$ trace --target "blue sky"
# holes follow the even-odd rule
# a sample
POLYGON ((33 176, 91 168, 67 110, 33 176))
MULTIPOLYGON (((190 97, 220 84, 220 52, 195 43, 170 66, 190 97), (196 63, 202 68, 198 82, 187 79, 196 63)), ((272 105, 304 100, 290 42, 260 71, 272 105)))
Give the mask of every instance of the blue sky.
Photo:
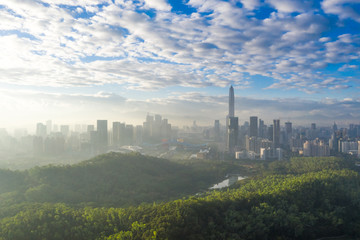
POLYGON ((141 124, 147 113, 161 114, 175 125, 191 124, 194 119, 201 125, 212 124, 216 118, 224 124, 227 108, 227 97, 229 85, 234 85, 236 100, 236 113, 242 123, 255 114, 269 123, 275 118, 292 121, 296 125, 305 125, 315 121, 318 125, 327 125, 335 121, 341 124, 360 123, 359 75, 360 39, 360 4, 358 0, 183 0, 81 0, 11 0, 0 3, 0 104, 3 113, 0 118, 0 127, 24 127, 51 119, 59 124, 80 123, 94 123, 96 119, 141 124))

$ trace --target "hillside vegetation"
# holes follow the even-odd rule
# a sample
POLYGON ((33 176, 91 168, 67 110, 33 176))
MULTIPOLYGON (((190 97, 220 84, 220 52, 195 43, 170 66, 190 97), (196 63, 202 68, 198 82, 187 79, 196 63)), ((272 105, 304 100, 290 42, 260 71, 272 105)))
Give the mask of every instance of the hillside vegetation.
POLYGON ((0 170, 0 207, 7 203, 21 202, 40 203, 62 203, 101 206, 124 206, 137 205, 145 202, 149 203, 179 198, 202 191, 223 177, 230 166, 219 168, 208 163, 208 167, 180 164, 157 158, 134 153, 128 154, 108 153, 74 165, 36 167, 26 171, 21 171, 0 170))
POLYGON ((205 239, 315 239, 319 238, 341 236, 349 238, 360 238, 360 178, 358 173, 353 169, 354 163, 349 160, 338 158, 295 158, 288 162, 275 162, 263 167, 268 174, 240 181, 235 187, 221 191, 214 191, 172 201, 140 205, 124 208, 88 207, 76 207, 61 203, 34 203, 30 205, 20 205, 16 207, 17 211, 9 209, 4 213, 0 223, 0 239, 78 239, 205 239))

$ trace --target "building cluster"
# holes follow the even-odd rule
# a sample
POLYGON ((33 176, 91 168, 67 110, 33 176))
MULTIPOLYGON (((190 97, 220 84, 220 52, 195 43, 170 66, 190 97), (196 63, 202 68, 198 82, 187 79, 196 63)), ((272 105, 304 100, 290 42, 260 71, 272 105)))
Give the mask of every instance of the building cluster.
MULTIPOLYGON (((256 159, 254 158, 269 159, 274 158, 281 159, 282 153, 280 146, 280 120, 277 119, 273 121, 273 125, 268 128, 264 125, 264 121, 255 116, 250 116, 250 125, 247 121, 243 126, 239 126, 238 117, 235 117, 235 99, 233 86, 231 86, 229 90, 229 111, 226 117, 226 148, 229 153, 235 155, 236 158, 247 158, 256 159)), ((216 119, 214 127, 214 133, 217 128, 218 122, 216 119)))
POLYGON ((336 124, 330 127, 317 127, 315 122, 306 127, 298 127, 294 128, 292 122, 288 121, 282 124, 280 119, 274 119, 269 124, 257 116, 250 116, 249 120, 240 125, 239 120, 235 113, 235 100, 234 89, 231 85, 229 92, 228 112, 225 125, 221 125, 219 120, 215 120, 214 126, 206 127, 198 126, 195 120, 192 126, 187 126, 180 130, 172 126, 168 121, 160 115, 147 115, 144 123, 136 126, 122 122, 116 121, 109 124, 107 120, 97 120, 95 125, 77 125, 73 128, 68 125, 54 125, 51 120, 36 125, 36 131, 34 135, 30 135, 23 129, 19 129, 14 132, 14 137, 10 137, 4 129, 0 129, 0 152, 31 153, 35 156, 51 156, 77 152, 93 155, 110 151, 117 151, 123 149, 139 149, 138 146, 152 148, 157 147, 161 151, 170 152, 176 149, 180 151, 199 152, 192 155, 198 158, 208 158, 212 156, 216 158, 222 158, 224 152, 238 159, 243 158, 264 160, 281 159, 285 156, 297 154, 310 157, 334 155, 338 153, 350 154, 360 156, 360 125, 350 124, 348 128, 338 128, 336 124), (216 146, 216 151, 210 150, 210 146, 216 146), (219 151, 222 155, 214 153, 219 151))
POLYGON ((56 125, 50 120, 45 123, 37 123, 36 130, 34 135, 29 135, 26 130, 15 130, 15 137, 10 137, 3 128, 3 135, 0 134, 0 144, 3 149, 10 149, 12 145, 26 154, 32 152, 34 156, 51 156, 77 152, 88 153, 92 155, 106 152, 110 150, 116 151, 122 147, 132 145, 140 145, 144 143, 156 143, 170 139, 176 135, 167 119, 163 119, 159 114, 154 116, 147 114, 145 123, 136 126, 120 122, 112 122, 112 126, 108 124, 108 120, 97 120, 95 125, 77 125, 73 128, 68 125, 56 125))
MULTIPOLYGON (((227 152, 233 155, 237 158, 258 159, 264 160, 273 159, 282 159, 285 152, 292 152, 300 155, 312 157, 319 156, 328 156, 340 152, 360 156, 360 125, 350 124, 348 128, 338 129, 336 123, 331 127, 325 127, 317 128, 316 123, 312 123, 309 127, 299 127, 295 129, 290 121, 285 122, 282 126, 279 119, 274 119, 271 125, 266 125, 263 120, 258 118, 258 116, 250 116, 249 121, 246 121, 243 125, 239 125, 238 119, 234 113, 234 108, 235 99, 232 85, 229 90, 229 111, 226 119, 225 134, 216 134, 214 140, 218 142, 224 141, 227 152), (225 141, 220 136, 225 135, 225 141)), ((219 120, 215 120, 213 131, 219 133, 221 128, 219 125, 219 120)))

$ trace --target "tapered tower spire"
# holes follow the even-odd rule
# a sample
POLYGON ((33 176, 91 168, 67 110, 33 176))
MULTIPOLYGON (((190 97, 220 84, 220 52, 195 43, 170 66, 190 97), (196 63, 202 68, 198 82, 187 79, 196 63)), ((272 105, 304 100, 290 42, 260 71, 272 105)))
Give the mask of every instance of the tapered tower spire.
POLYGON ((234 90, 232 84, 229 90, 229 111, 228 116, 230 117, 234 117, 234 90))

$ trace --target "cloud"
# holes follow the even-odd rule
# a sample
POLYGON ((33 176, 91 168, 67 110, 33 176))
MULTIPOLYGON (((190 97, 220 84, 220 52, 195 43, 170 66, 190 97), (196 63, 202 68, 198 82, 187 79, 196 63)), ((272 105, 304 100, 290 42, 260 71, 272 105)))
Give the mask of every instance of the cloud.
POLYGON ((267 1, 270 5, 274 6, 277 11, 282 12, 288 13, 295 12, 304 12, 308 10, 312 7, 313 1, 305 0, 267 0, 267 1))
POLYGON ((339 68, 338 71, 353 71, 359 69, 359 66, 357 65, 345 64, 339 68))
POLYGON ((171 10, 171 6, 165 1, 167 0, 143 0, 145 1, 145 5, 151 8, 153 8, 160 11, 169 11, 171 10))
POLYGON ((239 1, 243 4, 244 8, 251 10, 253 10, 260 6, 261 5, 259 0, 241 0, 239 1))
MULTIPOLYGON (((247 88, 252 86, 252 78, 244 79, 244 75, 259 75, 274 79, 271 88, 295 88, 307 92, 324 89, 345 88, 350 85, 345 81, 339 81, 335 84, 323 84, 328 77, 317 72, 332 63, 352 64, 359 59, 359 36, 352 33, 329 37, 323 35, 331 28, 328 17, 317 10, 313 1, 282 0, 278 1, 241 1, 243 7, 235 1, 204 0, 190 0, 186 4, 198 11, 188 15, 171 12, 171 5, 166 1, 119 1, 96 0, 86 1, 62 0, 26 1, 15 0, 6 2, 0 10, 0 30, 5 31, 0 34, 0 51, 8 57, 0 60, 1 82, 43 86, 100 86, 106 84, 117 84, 129 89, 152 90, 174 86, 201 88, 211 86, 223 87, 233 84, 247 88), (256 17, 257 8, 269 6, 276 9, 269 9, 269 16, 256 17)), ((333 14, 336 8, 354 2, 327 0, 321 5, 325 12, 333 14)))
POLYGON ((338 15, 339 18, 343 20, 344 19, 352 19, 358 22, 360 22, 360 15, 359 11, 356 11, 356 9, 359 9, 360 5, 359 1, 355 0, 325 0, 321 2, 322 9, 327 13, 330 14, 338 15))

